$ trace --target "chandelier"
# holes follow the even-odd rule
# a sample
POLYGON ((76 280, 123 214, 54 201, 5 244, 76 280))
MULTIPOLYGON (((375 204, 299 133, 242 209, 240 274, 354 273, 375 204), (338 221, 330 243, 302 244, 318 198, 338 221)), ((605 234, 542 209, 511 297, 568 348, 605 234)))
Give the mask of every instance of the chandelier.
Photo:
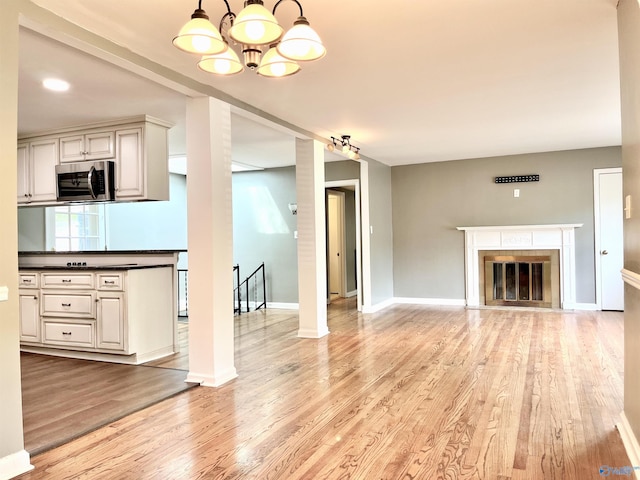
POLYGON ((332 136, 331 141, 327 145, 327 149, 331 152, 335 151, 336 147, 340 148, 341 152, 345 155, 350 159, 355 160, 360 160, 360 153, 359 155, 360 148, 355 146, 350 143, 350 135, 342 135, 340 139, 332 136))
POLYGON ((199 0, 198 7, 191 16, 191 20, 184 25, 173 41, 173 45, 185 52, 202 55, 197 65, 203 71, 220 75, 232 75, 242 72, 245 66, 265 77, 282 77, 292 75, 300 70, 299 62, 312 61, 324 57, 326 50, 319 36, 310 26, 299 1, 293 0, 299 7, 300 15, 289 30, 285 32, 275 18, 276 9, 284 0, 277 1, 271 13, 266 9, 262 0, 245 0, 243 9, 237 15, 233 13, 227 0, 223 0, 228 10, 222 17, 218 29, 211 23, 199 0), (235 45, 239 45, 244 61, 244 66, 233 48, 229 45, 229 41, 222 33, 224 29, 235 45))

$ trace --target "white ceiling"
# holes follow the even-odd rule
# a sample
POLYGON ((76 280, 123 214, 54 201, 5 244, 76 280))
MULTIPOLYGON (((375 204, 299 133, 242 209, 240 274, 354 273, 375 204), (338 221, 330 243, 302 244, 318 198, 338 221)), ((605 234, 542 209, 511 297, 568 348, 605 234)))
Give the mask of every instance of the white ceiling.
MULTIPOLYGON (((324 138, 349 134, 365 156, 392 165, 616 145, 620 144, 620 111, 616 11, 616 0, 484 0, 371 2, 362 0, 301 0, 307 18, 323 39, 328 51, 326 58, 303 66, 301 73, 285 79, 265 79, 248 71, 231 78, 212 77, 196 69, 196 59, 175 49, 170 41, 197 6, 197 1, 149 0, 33 0, 36 4, 172 72, 209 86, 232 98, 231 104, 247 104, 282 123, 324 138)), ((169 136, 172 155, 184 154, 184 95, 111 64, 22 28, 20 42, 19 132, 24 134, 57 127, 145 113, 176 123, 169 136), (72 90, 60 96, 43 91, 39 84, 43 76, 62 76, 72 84, 72 90)), ((293 138, 286 128, 273 128, 236 108, 232 123, 233 160, 251 165, 280 166, 293 163, 293 138)), ((216 25, 225 11, 224 1, 204 0, 201 4, 216 25)), ((283 25, 291 24, 298 12, 294 2, 283 2, 276 15, 283 25)), ((242 7, 240 0, 228 0, 236 14, 242 7)), ((265 0, 268 9, 275 1, 265 0)))

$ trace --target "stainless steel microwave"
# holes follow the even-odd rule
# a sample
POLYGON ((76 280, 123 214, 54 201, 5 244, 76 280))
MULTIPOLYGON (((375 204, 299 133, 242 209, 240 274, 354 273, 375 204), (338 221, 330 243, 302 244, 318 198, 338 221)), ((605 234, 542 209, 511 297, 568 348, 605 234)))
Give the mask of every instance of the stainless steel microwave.
POLYGON ((112 161, 85 161, 56 165, 56 175, 57 197, 58 201, 72 202, 111 201, 115 201, 115 163, 112 161))

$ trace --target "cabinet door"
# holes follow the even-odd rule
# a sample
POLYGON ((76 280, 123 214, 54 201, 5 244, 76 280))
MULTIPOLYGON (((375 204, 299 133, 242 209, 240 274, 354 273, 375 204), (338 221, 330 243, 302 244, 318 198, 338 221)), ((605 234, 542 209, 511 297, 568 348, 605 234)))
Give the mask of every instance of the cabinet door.
POLYGON ((111 159, 115 157, 114 146, 114 131, 109 131, 107 132, 102 132, 89 134, 85 135, 85 160, 111 159))
POLYGON ((84 135, 72 135, 74 136, 60 137, 60 163, 79 161, 84 160, 84 135))
POLYGON ((20 342, 41 342, 39 307, 39 302, 38 297, 33 291, 29 292, 19 291, 19 307, 20 329, 20 342))
POLYGON ((35 202, 56 201, 56 182, 55 167, 58 163, 59 144, 58 139, 50 139, 30 143, 30 162, 31 190, 29 194, 31 202, 35 202))
POLYGON ((17 145, 17 199, 18 203, 29 203, 29 147, 27 143, 22 143, 17 145))
POLYGON ((97 322, 97 348, 115 350, 125 350, 125 330, 124 307, 124 293, 98 293, 97 322))
POLYGON ((129 198, 143 198, 145 193, 145 164, 142 152, 142 128, 134 128, 132 129, 122 130, 116 131, 116 199, 129 198))

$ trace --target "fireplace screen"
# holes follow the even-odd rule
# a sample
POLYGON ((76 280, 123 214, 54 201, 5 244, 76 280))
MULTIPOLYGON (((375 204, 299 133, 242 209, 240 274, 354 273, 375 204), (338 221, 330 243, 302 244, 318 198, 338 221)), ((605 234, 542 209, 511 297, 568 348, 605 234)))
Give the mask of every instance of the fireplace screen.
POLYGON ((551 279, 550 270, 551 258, 546 256, 485 256, 485 304, 493 305, 551 307, 551 279))

